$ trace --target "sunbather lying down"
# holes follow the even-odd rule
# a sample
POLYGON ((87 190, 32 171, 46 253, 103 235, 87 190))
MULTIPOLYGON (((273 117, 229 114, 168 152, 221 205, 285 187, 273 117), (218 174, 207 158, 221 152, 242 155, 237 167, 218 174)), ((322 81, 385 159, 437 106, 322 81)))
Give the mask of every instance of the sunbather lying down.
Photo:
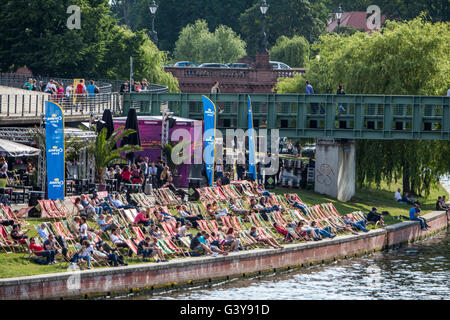
POLYGON ((263 242, 274 248, 280 249, 284 249, 283 248, 276 240, 272 238, 268 238, 264 237, 257 233, 257 228, 254 226, 252 226, 250 230, 250 236, 251 236, 256 240, 259 242, 263 242))

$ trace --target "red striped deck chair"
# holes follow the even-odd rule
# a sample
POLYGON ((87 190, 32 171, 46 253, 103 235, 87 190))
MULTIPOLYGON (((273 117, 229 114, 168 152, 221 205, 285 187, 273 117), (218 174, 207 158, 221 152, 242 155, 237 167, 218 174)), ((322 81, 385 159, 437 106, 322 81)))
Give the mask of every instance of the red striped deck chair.
POLYGON ((125 239, 126 244, 127 243, 129 247, 136 256, 138 251, 136 246, 131 239, 125 239))
POLYGON ((162 222, 160 223, 163 228, 165 232, 168 236, 175 236, 175 234, 170 224, 169 224, 165 222, 162 222))
POLYGON ((171 239, 172 238, 164 238, 163 240, 170 249, 174 251, 178 254, 185 256, 187 255, 187 252, 186 252, 177 246, 171 239))
POLYGON ((142 230, 138 227, 132 227, 133 230, 136 236, 136 241, 137 239, 138 243, 144 240, 145 240, 145 236, 143 235, 142 230))
POLYGON ((17 250, 19 246, 17 245, 12 241, 8 239, 8 234, 5 227, 2 225, 0 225, 0 236, 1 242, 0 240, 1 245, 5 250, 7 253, 14 252, 14 248, 17 248, 17 250), (7 248, 11 249, 11 251, 8 251, 7 248))
POLYGON ((61 217, 61 213, 58 210, 54 204, 53 200, 44 200, 44 203, 46 207, 47 211, 50 211, 54 218, 59 218, 61 217))
POLYGON ((53 218, 53 215, 52 214, 48 212, 43 200, 38 200, 38 203, 40 207, 41 211, 41 217, 44 217, 53 218))
POLYGON ((68 234, 66 234, 66 233, 60 222, 55 222, 55 227, 61 237, 62 236, 66 241, 75 240, 68 234))
POLYGON ((213 232, 218 233, 219 229, 219 227, 217 223, 218 222, 214 220, 210 220, 211 229, 213 232))
POLYGON ((225 227, 229 228, 233 227, 233 226, 230 221, 228 216, 222 216, 220 217, 222 222, 222 223, 225 227))

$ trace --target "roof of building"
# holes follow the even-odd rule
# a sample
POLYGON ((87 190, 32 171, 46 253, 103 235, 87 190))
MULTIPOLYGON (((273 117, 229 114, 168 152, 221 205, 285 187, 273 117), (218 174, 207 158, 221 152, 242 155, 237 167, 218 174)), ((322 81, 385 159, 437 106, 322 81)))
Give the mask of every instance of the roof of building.
MULTIPOLYGON (((341 19, 340 26, 346 26, 355 28, 366 31, 370 31, 367 25, 369 15, 364 11, 353 11, 351 12, 343 12, 341 19)), ((337 19, 333 14, 331 23, 328 24, 327 29, 328 32, 333 32, 337 27, 337 19)), ((381 18, 381 25, 383 25, 386 19, 386 15, 382 13, 381 18)))

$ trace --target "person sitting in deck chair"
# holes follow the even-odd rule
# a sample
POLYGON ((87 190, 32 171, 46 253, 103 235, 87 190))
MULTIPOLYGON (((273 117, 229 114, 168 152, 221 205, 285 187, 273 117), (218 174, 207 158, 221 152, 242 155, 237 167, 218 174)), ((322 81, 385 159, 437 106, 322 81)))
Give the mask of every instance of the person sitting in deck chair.
POLYGON ((74 254, 70 260, 71 266, 80 262, 81 259, 81 263, 87 263, 88 269, 91 269, 92 265, 91 264, 91 256, 93 252, 93 248, 88 240, 84 240, 81 245, 81 249, 74 253, 74 254))
POLYGON ((287 242, 292 242, 292 236, 290 234, 288 230, 274 222, 273 225, 273 226, 280 234, 284 236, 284 241, 287 242))
POLYGON ((85 209, 81 203, 81 199, 82 198, 78 197, 75 199, 74 206, 77 210, 77 214, 80 216, 87 216, 85 209))
POLYGON ((180 223, 182 222, 177 221, 175 229, 175 233, 174 240, 179 240, 179 239, 187 236, 191 238, 192 238, 192 234, 188 233, 187 230, 193 228, 193 224, 190 222, 186 222, 185 226, 180 223))
POLYGON ((156 217, 157 216, 158 221, 162 222, 162 221, 166 221, 166 222, 171 220, 174 219, 177 221, 183 222, 181 223, 184 224, 184 220, 181 218, 173 216, 169 213, 164 211, 166 210, 160 206, 155 212, 156 217), (162 220, 161 219, 162 216, 162 220))
POLYGON ((55 252, 51 250, 44 250, 44 248, 36 244, 35 239, 34 237, 31 237, 29 241, 30 241, 29 249, 37 256, 40 257, 46 257, 46 263, 47 265, 54 264, 54 262, 55 252))
POLYGON ((150 226, 150 225, 152 222, 153 221, 149 219, 149 209, 148 207, 146 211, 140 211, 136 216, 134 220, 134 224, 138 225, 141 224, 145 226, 150 226))
POLYGON ((125 263, 123 255, 116 253, 117 249, 113 249, 108 243, 103 242, 103 240, 99 240, 95 245, 95 247, 93 253, 94 257, 103 259, 107 260, 109 264, 111 264, 116 267, 117 266, 126 266, 129 264, 125 263))
POLYGON ((355 219, 348 215, 344 215, 343 218, 344 222, 348 225, 364 232, 368 232, 368 230, 366 228, 366 220, 364 220, 356 221, 355 219))
POLYGON ((334 238, 336 235, 331 233, 332 231, 332 230, 330 226, 328 226, 324 228, 323 229, 318 227, 316 221, 312 221, 311 223, 311 227, 315 229, 313 230, 319 235, 322 237, 334 238))
MULTIPOLYGON (((207 212, 211 218, 215 218, 218 219, 222 216, 227 216, 228 214, 228 209, 225 208, 220 210, 221 209, 215 209, 217 208, 212 205, 214 204, 208 203, 206 209, 207 212)), ((216 201, 212 202, 215 203, 215 202, 216 201)))
POLYGON ((112 224, 106 222, 103 214, 100 214, 97 220, 97 222, 103 232, 104 231, 111 230, 113 226, 112 224))
POLYGON ((205 245, 201 243, 199 239, 202 235, 199 231, 191 240, 190 245, 191 252, 191 256, 196 256, 201 255, 205 253, 208 254, 212 254, 212 251, 205 245))
POLYGON ((151 224, 150 227, 149 231, 150 235, 158 239, 163 238, 164 235, 163 234, 155 224, 151 224))
POLYGON ((120 231, 121 233, 120 229, 117 229, 113 231, 110 238, 111 238, 111 242, 113 243, 115 247, 120 248, 124 248, 128 249, 128 256, 131 257, 133 253, 131 249, 128 244, 127 245, 125 238, 121 235, 120 231))
POLYGON ((230 198, 229 203, 229 207, 232 213, 239 215, 244 215, 242 216, 247 217, 245 216, 251 212, 248 210, 239 209, 236 204, 234 199, 232 198, 230 198))
POLYGON ((140 242, 139 243, 137 247, 138 249, 138 255, 142 255, 143 257, 143 262, 147 262, 150 261, 146 258, 158 255, 159 259, 155 262, 163 261, 161 262, 167 262, 167 261, 164 257, 162 250, 158 245, 157 247, 157 239, 155 238, 146 237, 145 239, 140 242))
POLYGON ((212 245, 210 239, 210 235, 204 231, 202 232, 202 236, 199 237, 199 241, 203 244, 205 245, 213 252, 211 256, 214 257, 218 256, 218 254, 227 255, 228 255, 228 252, 225 251, 220 249, 220 247, 215 245, 212 245))
POLYGON ((229 228, 226 232, 226 236, 225 241, 223 244, 223 246, 230 246, 230 251, 239 251, 240 249, 242 250, 243 248, 239 240, 235 235, 234 228, 229 228))
MULTIPOLYGON (((315 241, 321 240, 320 236, 316 233, 315 228, 311 227, 306 221, 302 220, 298 222, 298 227, 301 231, 306 233, 306 240, 310 240, 311 238, 315 241)), ((304 236, 303 234, 300 235, 304 236)))
POLYGON ((108 195, 108 199, 111 205, 116 208, 119 209, 126 209, 135 208, 131 205, 127 205, 123 203, 120 199, 120 198, 119 194, 115 194, 114 199, 110 196, 112 195, 108 195))
POLYGON ((288 199, 289 204, 296 208, 298 208, 304 213, 302 214, 308 215, 307 211, 305 209, 308 207, 304 204, 300 203, 297 201, 295 199, 294 195, 289 195, 287 201, 288 199))
POLYGON ((265 243, 272 247, 276 249, 283 249, 283 245, 282 247, 275 239, 271 238, 262 237, 261 235, 257 233, 257 228, 254 226, 252 226, 249 233, 251 237, 253 237, 256 241, 265 243))
POLYGON ((13 229, 10 234, 11 238, 16 242, 21 244, 25 244, 26 243, 26 239, 28 239, 28 235, 27 237, 26 234, 30 230, 26 230, 22 231, 21 226, 20 224, 15 224, 14 226, 13 224, 13 229))
POLYGON ((101 206, 94 206, 86 195, 82 194, 80 195, 81 201, 81 203, 85 210, 85 211, 88 215, 92 214, 93 215, 98 215, 102 213, 103 209, 101 206))
POLYGON ((187 210, 186 206, 182 205, 177 205, 176 208, 181 218, 188 221, 192 223, 193 227, 197 229, 198 225, 197 221, 200 220, 204 219, 204 217, 200 214, 197 215, 193 214, 187 210))

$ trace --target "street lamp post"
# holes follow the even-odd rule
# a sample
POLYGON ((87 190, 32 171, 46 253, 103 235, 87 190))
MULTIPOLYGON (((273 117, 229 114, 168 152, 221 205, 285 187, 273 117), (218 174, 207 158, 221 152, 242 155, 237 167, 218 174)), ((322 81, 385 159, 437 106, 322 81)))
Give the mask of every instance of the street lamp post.
POLYGON ((340 33, 340 25, 343 12, 341 5, 339 5, 338 11, 336 12, 336 16, 338 23, 337 21, 338 27, 338 33, 340 33))
POLYGON ((152 30, 150 38, 154 42, 157 47, 158 43, 158 40, 157 33, 155 30, 154 26, 154 22, 156 14, 157 8, 158 10, 158 5, 156 4, 154 0, 153 1, 150 5, 149 3, 149 9, 152 16, 152 30))
POLYGON ((267 52, 267 40, 265 30, 265 17, 266 13, 269 8, 269 6, 266 2, 266 0, 262 0, 262 2, 260 6, 260 9, 263 16, 262 21, 262 33, 260 37, 259 44, 259 52, 267 52))

